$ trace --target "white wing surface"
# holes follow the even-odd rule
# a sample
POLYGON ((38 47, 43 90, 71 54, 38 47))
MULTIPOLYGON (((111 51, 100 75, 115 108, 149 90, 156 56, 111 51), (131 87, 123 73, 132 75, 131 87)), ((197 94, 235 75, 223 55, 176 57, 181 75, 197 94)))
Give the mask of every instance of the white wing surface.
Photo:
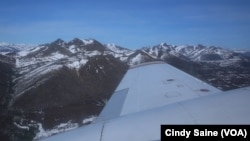
POLYGON ((85 141, 83 140, 92 141, 155 141, 160 140, 160 126, 163 124, 206 124, 250 124, 250 87, 223 92, 187 74, 167 64, 157 62, 159 63, 153 63, 141 65, 130 69, 124 77, 117 89, 95 122, 87 126, 82 127, 78 129, 47 138, 46 141, 85 141))

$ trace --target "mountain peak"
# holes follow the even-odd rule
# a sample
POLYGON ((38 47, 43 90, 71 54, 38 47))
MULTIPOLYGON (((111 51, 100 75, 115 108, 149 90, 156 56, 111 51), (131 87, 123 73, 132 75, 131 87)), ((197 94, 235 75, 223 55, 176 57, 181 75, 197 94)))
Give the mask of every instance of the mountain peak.
POLYGON ((92 39, 83 39, 75 38, 67 43, 77 45, 79 46, 84 45, 94 44, 92 43, 98 42, 96 40, 92 39))
POLYGON ((159 45, 164 46, 168 44, 164 42, 163 42, 159 45))
POLYGON ((74 38, 74 39, 68 42, 68 44, 81 45, 85 44, 83 42, 83 41, 78 38, 74 38))
POLYGON ((92 43, 97 43, 99 42, 93 39, 84 39, 82 40, 85 45, 94 44, 92 43))
POLYGON ((159 45, 162 46, 171 46, 165 42, 163 42, 159 45))
POLYGON ((59 37, 58 39, 51 43, 52 44, 62 46, 64 46, 65 43, 66 42, 61 39, 59 37))

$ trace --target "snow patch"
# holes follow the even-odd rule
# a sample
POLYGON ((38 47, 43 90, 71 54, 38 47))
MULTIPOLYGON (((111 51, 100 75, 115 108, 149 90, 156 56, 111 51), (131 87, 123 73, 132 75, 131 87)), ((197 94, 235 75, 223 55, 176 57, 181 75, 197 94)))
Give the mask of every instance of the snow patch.
POLYGON ((86 55, 89 57, 92 57, 97 55, 101 55, 101 52, 97 51, 88 51, 87 53, 86 51, 86 55))
POLYGON ((106 47, 115 52, 118 52, 119 50, 114 43, 110 43, 106 45, 106 47))
POLYGON ((93 44, 94 40, 88 39, 90 40, 86 39, 81 40, 83 41, 84 45, 86 45, 93 44))
POLYGON ((58 53, 60 52, 56 52, 51 54, 53 55, 50 57, 50 58, 54 60, 62 59, 63 58, 68 56, 58 53))
POLYGON ((72 53, 76 53, 77 52, 76 47, 75 45, 71 45, 70 47, 69 45, 69 51, 72 53))
POLYGON ((29 130, 29 127, 28 126, 24 126, 17 124, 19 123, 14 122, 14 125, 21 129, 29 130))
POLYGON ((39 130, 34 139, 35 140, 51 136, 55 134, 56 134, 67 131, 72 130, 78 128, 78 124, 76 123, 71 123, 71 121, 70 121, 66 123, 61 123, 61 124, 54 127, 53 129, 49 130, 44 130, 44 128, 43 128, 41 123, 38 123, 39 128, 37 129, 39 130))
POLYGON ((85 65, 88 61, 87 59, 81 59, 80 61, 78 60, 70 62, 72 63, 67 64, 67 67, 72 68, 79 69, 80 67, 85 65))
POLYGON ((129 63, 130 66, 134 65, 139 64, 142 62, 142 57, 144 57, 140 54, 142 53, 137 54, 134 58, 132 58, 129 63))
POLYGON ((92 116, 94 115, 90 116, 82 121, 83 124, 87 124, 92 122, 98 117, 96 116, 92 116))
MULTIPOLYGON (((124 55, 128 55, 134 53, 133 51, 123 48, 120 47, 113 43, 108 43, 110 44, 105 44, 106 47, 115 53, 113 56, 119 55, 118 56, 124 55)), ((116 56, 115 58, 117 58, 116 56)))
POLYGON ((29 52, 25 50, 23 51, 21 51, 17 54, 22 57, 27 55, 28 53, 29 55, 29 52))

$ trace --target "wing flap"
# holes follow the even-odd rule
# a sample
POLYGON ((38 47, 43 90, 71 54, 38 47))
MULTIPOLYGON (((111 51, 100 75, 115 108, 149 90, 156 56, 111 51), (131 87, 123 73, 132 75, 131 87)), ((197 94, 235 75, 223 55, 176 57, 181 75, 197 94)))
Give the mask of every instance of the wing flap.
POLYGON ((124 89, 116 91, 112 96, 111 100, 106 104, 104 109, 103 109, 101 113, 98 117, 95 122, 102 121, 104 121, 112 119, 120 116, 123 106, 125 100, 129 90, 128 88, 126 89, 124 89))

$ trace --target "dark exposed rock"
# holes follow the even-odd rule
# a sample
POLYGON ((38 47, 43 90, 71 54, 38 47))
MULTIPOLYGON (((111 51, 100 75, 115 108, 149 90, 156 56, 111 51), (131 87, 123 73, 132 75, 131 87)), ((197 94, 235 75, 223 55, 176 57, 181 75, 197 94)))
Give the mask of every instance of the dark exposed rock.
POLYGON ((202 55, 200 59, 202 60, 200 61, 209 61, 218 60, 222 60, 222 58, 217 54, 204 54, 206 55, 202 55))

